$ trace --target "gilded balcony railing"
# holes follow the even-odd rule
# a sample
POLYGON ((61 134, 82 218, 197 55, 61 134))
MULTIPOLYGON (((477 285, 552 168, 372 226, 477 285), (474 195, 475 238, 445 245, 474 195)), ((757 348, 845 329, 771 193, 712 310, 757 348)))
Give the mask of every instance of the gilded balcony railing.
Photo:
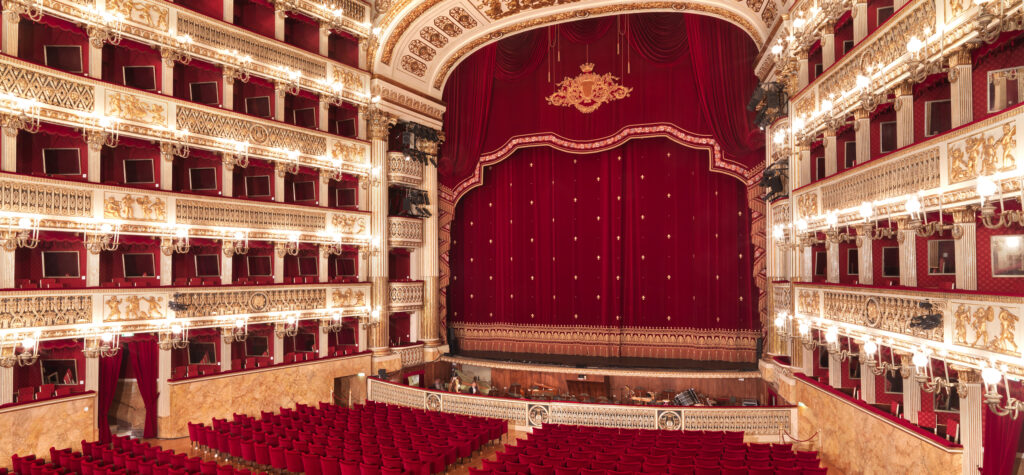
POLYGON ((424 288, 422 280, 414 282, 391 282, 389 286, 389 309, 395 311, 405 309, 415 309, 422 308, 424 300, 424 288))
POLYGON ((424 224, 422 219, 416 218, 388 217, 388 242, 390 246, 397 247, 418 247, 423 244, 424 234, 424 224))

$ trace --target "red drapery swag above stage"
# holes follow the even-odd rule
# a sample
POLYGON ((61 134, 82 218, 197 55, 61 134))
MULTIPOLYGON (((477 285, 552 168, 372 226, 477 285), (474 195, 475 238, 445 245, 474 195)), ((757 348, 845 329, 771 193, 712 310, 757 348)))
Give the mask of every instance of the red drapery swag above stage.
POLYGON ((764 251, 750 248, 750 216, 746 186, 755 177, 763 157, 763 139, 744 107, 757 81, 752 72, 757 49, 744 32, 726 22, 698 15, 655 13, 587 20, 530 31, 485 47, 460 64, 446 85, 445 142, 439 169, 441 188, 442 288, 451 283, 446 313, 466 349, 730 360, 754 359, 757 298, 752 275, 754 259, 764 251), (549 104, 545 98, 557 90, 559 81, 578 76, 584 63, 593 64, 593 73, 617 76, 617 83, 632 89, 628 97, 604 103, 591 113, 549 104), (630 134, 648 124, 659 124, 699 139, 699 146, 718 151, 693 150, 659 137, 667 133, 630 134), (518 145, 542 134, 561 142, 560 148, 580 155, 543 148, 525 149, 518 145), (491 160, 484 179, 482 156, 491 160))

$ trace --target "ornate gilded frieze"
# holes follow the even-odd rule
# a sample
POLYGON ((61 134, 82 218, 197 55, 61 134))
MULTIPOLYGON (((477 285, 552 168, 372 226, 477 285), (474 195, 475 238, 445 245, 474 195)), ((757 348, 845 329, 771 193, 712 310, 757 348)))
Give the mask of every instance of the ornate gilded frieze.
POLYGON ((18 64, 0 64, 0 90, 15 96, 25 98, 31 98, 43 104, 76 111, 93 112, 95 103, 95 94, 93 86, 64 78, 64 73, 57 73, 24 63, 24 67, 18 64))
POLYGON ((0 210, 8 212, 67 217, 92 217, 92 193, 88 190, 83 190, 77 187, 64 186, 38 180, 28 182, 0 179, 0 210))
POLYGON ((167 220, 166 203, 163 198, 147 195, 138 195, 115 193, 104 193, 104 218, 120 220, 139 221, 150 221, 163 222, 167 220))
POLYGON ((832 210, 857 207, 864 202, 870 202, 912 194, 920 190, 928 190, 940 186, 940 150, 937 146, 906 154, 898 154, 889 159, 884 159, 864 166, 854 174, 841 176, 827 182, 821 188, 823 206, 824 210, 832 210))
MULTIPOLYGON (((824 299, 824 318, 831 320, 902 334, 939 342, 943 341, 943 327, 928 330, 910 327, 911 319, 922 314, 922 304, 928 299, 896 296, 825 291, 821 293, 824 299)), ((932 301, 933 311, 940 314, 944 313, 944 304, 932 301)), ((813 292, 817 295, 817 291, 800 291, 804 292, 813 292)), ((809 313, 813 317, 817 312, 809 313)))
POLYGON ((997 172, 1016 169, 1017 165, 1016 150, 1016 123, 1011 121, 991 127, 947 144, 948 164, 949 162, 948 174, 950 183, 957 183, 975 178, 981 175, 991 175, 997 172))
POLYGON ((143 320, 155 320, 169 318, 172 314, 168 313, 165 298, 160 295, 110 295, 104 297, 103 322, 131 322, 143 320))
POLYGON ((369 307, 369 302, 366 295, 367 290, 351 287, 347 287, 343 289, 334 289, 331 293, 331 307, 336 308, 369 307))
POLYGON ((246 228, 270 230, 289 230, 314 232, 326 230, 326 212, 314 212, 285 208, 280 206, 247 204, 215 200, 176 199, 175 204, 176 223, 201 226, 246 228))
POLYGON ((1022 306, 1009 304, 1000 305, 980 304, 969 302, 952 302, 953 341, 955 345, 980 349, 1015 356, 1020 356, 1020 350, 1016 341, 1016 336, 1020 334, 1019 327, 1022 306))
POLYGON ((168 30, 168 22, 169 12, 168 8, 159 6, 159 5, 148 1, 130 0, 106 0, 106 9, 119 13, 127 20, 155 30, 164 31, 168 30))
POLYGON ((353 213, 335 212, 332 217, 332 224, 338 233, 346 235, 362 235, 366 234, 369 227, 370 215, 363 213, 353 213))
POLYGON ((240 142, 247 142, 252 145, 276 149, 295 150, 307 155, 320 156, 327 154, 327 138, 323 135, 307 133, 291 128, 268 125, 240 117, 218 114, 196 108, 177 106, 176 111, 176 126, 178 130, 188 130, 192 133, 240 142))
MULTIPOLYGON (((510 0, 471 0, 471 4, 479 11, 493 21, 521 13, 550 6, 552 2, 531 0, 524 1, 510 0)), ((578 2, 581 0, 565 0, 559 3, 573 3, 578 2)))
POLYGON ((317 310, 327 308, 327 288, 297 288, 278 290, 269 288, 237 291, 226 291, 222 290, 198 292, 181 291, 173 296, 176 302, 183 305, 185 309, 176 312, 178 318, 188 318, 205 316, 237 315, 289 311, 317 310))
POLYGON ((400 64, 402 69, 418 77, 423 77, 427 70, 426 64, 409 55, 403 55, 400 64))
POLYGON ((86 295, 43 295, 41 296, 0 296, 0 329, 16 329, 38 327, 51 327, 92 323, 92 296, 86 295))
POLYGON ((108 116, 155 126, 166 127, 168 122, 166 103, 146 100, 136 95, 117 92, 107 91, 105 113, 108 116))
POLYGON ((796 200, 797 204, 798 215, 802 218, 806 219, 817 215, 819 211, 817 197, 817 193, 809 192, 799 195, 796 200))
POLYGON ((457 6, 449 9, 448 15, 466 29, 471 29, 477 26, 477 22, 464 8, 457 6))

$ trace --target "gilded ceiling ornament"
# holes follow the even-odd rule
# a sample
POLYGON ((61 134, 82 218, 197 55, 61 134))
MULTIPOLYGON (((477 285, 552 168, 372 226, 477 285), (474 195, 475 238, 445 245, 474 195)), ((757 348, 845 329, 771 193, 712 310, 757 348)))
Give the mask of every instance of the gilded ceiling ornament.
POLYGON ((548 104, 556 106, 572 106, 583 113, 590 113, 599 108, 602 104, 628 97, 632 89, 618 84, 618 78, 610 73, 602 75, 593 72, 594 63, 585 63, 580 66, 582 73, 574 78, 566 78, 558 84, 558 90, 546 98, 548 104))

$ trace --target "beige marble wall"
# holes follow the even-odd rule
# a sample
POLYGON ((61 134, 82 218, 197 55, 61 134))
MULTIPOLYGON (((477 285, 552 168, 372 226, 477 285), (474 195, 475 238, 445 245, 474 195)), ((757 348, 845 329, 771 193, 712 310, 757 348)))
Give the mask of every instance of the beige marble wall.
POLYGON ((208 424, 212 418, 231 418, 232 413, 259 414, 261 410, 276 410, 280 407, 290 407, 298 403, 311 404, 330 400, 335 378, 370 372, 371 360, 369 354, 343 358, 337 358, 285 366, 170 383, 170 416, 159 418, 158 435, 162 439, 188 436, 187 422, 202 422, 208 424))
POLYGON ((27 455, 32 453, 49 459, 49 450, 51 446, 58 448, 74 447, 76 451, 81 449, 81 440, 95 440, 95 393, 65 398, 24 406, 17 406, 0 410, 0 467, 11 468, 11 454, 27 455))
POLYGON ((817 441, 814 445, 825 463, 847 474, 901 474, 905 473, 956 474, 961 472, 962 453, 958 450, 950 452, 930 442, 831 394, 820 390, 796 378, 794 384, 790 385, 780 381, 779 394, 793 403, 803 403, 798 409, 798 430, 800 439, 807 439, 817 433, 817 441))
POLYGON ((140 430, 144 429, 145 421, 145 409, 144 402, 139 391, 137 382, 133 379, 123 380, 118 381, 115 392, 114 401, 111 408, 110 413, 117 422, 119 428, 126 429, 136 429, 140 430))

